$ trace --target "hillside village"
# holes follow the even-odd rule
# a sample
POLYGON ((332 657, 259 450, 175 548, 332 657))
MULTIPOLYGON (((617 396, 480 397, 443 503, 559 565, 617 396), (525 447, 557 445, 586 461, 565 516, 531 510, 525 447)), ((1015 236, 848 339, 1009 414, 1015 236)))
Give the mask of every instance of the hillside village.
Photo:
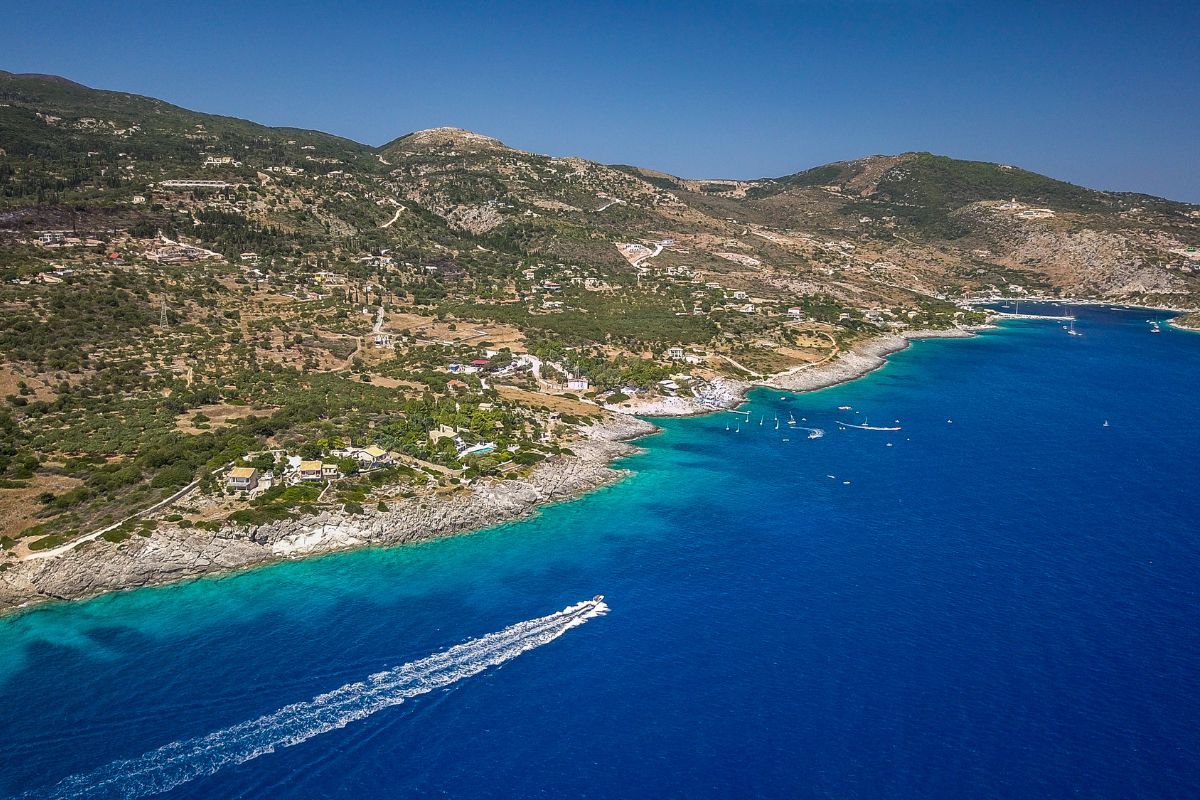
POLYGON ((1200 282, 1200 208, 1157 198, 1096 192, 1010 167, 909 154, 833 164, 778 179, 696 181, 636 168, 525 153, 484 136, 454 129, 421 130, 376 149, 316 132, 269 128, 52 79, 0 73, 0 438, 0 534, 4 563, 98 539, 116 545, 166 525, 213 529, 256 525, 332 508, 348 514, 377 512, 418 497, 444 497, 485 482, 523 479, 545 461, 570 456, 592 427, 616 414, 701 412, 734 404, 747 384, 833 360, 875 336, 975 326, 986 318, 973 301, 999 296, 1094 299, 1193 309, 1200 282))

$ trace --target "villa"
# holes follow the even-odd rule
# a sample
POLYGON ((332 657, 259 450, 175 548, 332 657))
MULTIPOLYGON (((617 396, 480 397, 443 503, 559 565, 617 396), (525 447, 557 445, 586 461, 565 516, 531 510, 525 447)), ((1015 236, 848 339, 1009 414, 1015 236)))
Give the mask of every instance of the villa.
POLYGON ((305 481, 314 482, 324 480, 324 466, 322 462, 318 460, 306 460, 299 463, 297 469, 297 476, 300 481, 305 481))
POLYGON ((376 445, 372 445, 365 448, 356 449, 351 452, 351 456, 360 462, 365 468, 375 468, 391 462, 391 458, 387 451, 376 445))
POLYGON ((458 453, 459 459, 474 455, 483 455, 495 451, 497 447, 495 443, 489 442, 485 442, 466 447, 458 453))
POLYGON ((248 467, 235 467, 230 470, 226 479, 227 486, 231 489, 239 491, 251 491, 257 487, 258 481, 258 473, 257 469, 248 467))

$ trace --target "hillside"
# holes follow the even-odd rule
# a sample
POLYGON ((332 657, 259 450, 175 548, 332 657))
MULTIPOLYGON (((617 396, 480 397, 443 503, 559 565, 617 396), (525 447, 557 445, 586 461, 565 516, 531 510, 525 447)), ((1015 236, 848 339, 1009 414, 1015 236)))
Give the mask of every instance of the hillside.
POLYGON ((568 452, 587 421, 661 402, 689 404, 727 396, 722 380, 754 378, 829 359, 876 335, 976 323, 982 317, 962 300, 1005 292, 1193 307, 1199 283, 1200 208, 1166 200, 1090 190, 1012 167, 917 153, 863 158, 762 180, 687 179, 637 167, 527 153, 483 135, 448 127, 414 132, 376 148, 330 135, 193 112, 151 98, 87 88, 61 78, 0 72, 0 482, 0 540, 11 557, 55 546, 194 486, 170 511, 105 533, 113 545, 162 521, 215 528, 456 491, 471 481, 518 478, 539 462, 568 452), (224 484, 224 469, 249 463, 274 481, 271 490, 248 495, 224 484), (390 452, 388 466, 355 464, 351 444, 390 452), (330 464, 328 480, 301 482, 295 460, 330 464))

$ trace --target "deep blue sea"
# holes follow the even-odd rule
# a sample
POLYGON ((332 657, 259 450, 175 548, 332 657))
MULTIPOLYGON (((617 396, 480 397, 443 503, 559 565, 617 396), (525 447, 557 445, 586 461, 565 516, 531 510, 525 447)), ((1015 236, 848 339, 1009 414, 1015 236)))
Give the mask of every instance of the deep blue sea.
POLYGON ((1146 311, 1078 308, 1077 338, 1050 322, 1014 322, 970 340, 920 341, 865 379, 804 396, 757 390, 740 414, 668 421, 625 466, 636 472, 627 480, 519 523, 417 547, 364 550, 272 566, 228 577, 51 606, 0 620, 0 797, 138 797, 166 787, 169 798, 1061 798, 1193 798, 1200 795, 1200 335, 1169 329, 1151 335, 1146 311), (610 612, 571 627, 560 609, 604 593, 610 612), (788 415, 826 433, 816 440, 786 426, 788 415), (901 427, 900 431, 840 429, 839 421, 901 427))

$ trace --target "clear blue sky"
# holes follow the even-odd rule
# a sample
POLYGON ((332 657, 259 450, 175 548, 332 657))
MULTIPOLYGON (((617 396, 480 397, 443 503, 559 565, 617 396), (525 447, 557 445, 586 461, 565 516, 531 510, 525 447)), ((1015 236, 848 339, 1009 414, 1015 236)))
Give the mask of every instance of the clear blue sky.
POLYGON ((366 3, 119 2, 7 2, 0 34, 0 69, 60 74, 88 85, 151 95, 193 109, 244 117, 268 124, 315 128, 376 145, 415 129, 451 124, 489 134, 521 149, 646 166, 690 177, 753 177, 784 174, 828 161, 913 150, 1010 163, 1097 188, 1141 191, 1200 202, 1200 2, 955 2, 932 0, 763 0, 759 2, 530 3, 388 2, 366 3))

